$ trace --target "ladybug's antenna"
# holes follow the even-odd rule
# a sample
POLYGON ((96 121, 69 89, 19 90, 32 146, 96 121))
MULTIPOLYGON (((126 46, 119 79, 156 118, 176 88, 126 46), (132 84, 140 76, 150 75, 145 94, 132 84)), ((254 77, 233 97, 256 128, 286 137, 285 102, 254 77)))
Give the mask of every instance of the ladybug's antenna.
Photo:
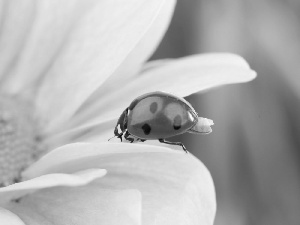
POLYGON ((112 137, 107 140, 109 141, 115 137, 116 137, 116 135, 112 137))

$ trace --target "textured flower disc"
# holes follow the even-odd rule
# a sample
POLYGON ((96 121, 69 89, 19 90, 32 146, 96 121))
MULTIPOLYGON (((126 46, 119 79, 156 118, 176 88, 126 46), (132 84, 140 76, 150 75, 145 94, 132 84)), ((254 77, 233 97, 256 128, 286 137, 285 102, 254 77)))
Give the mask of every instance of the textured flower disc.
POLYGON ((38 141, 36 125, 32 117, 32 114, 28 105, 18 99, 1 96, 0 99, 0 187, 9 185, 20 180, 20 172, 24 169, 37 157, 38 141))

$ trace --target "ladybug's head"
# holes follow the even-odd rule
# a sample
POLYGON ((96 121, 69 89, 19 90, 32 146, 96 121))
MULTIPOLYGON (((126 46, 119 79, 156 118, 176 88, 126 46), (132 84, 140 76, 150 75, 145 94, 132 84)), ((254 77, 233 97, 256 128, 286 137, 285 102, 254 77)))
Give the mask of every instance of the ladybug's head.
POLYGON ((121 132, 124 132, 127 128, 127 120, 128 112, 128 108, 126 108, 122 113, 119 118, 117 123, 116 127, 120 128, 121 132))
MULTIPOLYGON (((127 130, 127 122, 128 108, 126 108, 120 116, 115 127, 114 132, 115 136, 114 137, 117 137, 121 139, 122 142, 122 137, 123 133, 127 130)), ((111 140, 113 138, 112 136, 112 138, 108 139, 111 140)))

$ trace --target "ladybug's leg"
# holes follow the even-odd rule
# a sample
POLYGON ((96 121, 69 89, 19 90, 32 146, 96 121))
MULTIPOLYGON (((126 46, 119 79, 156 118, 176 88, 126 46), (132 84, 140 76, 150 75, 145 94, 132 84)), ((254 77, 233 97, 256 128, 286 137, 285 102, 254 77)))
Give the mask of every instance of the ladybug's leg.
POLYGON ((188 153, 188 152, 184 145, 180 142, 170 142, 163 139, 159 139, 158 138, 159 142, 172 145, 177 145, 181 146, 186 153, 188 153))
POLYGON ((116 124, 118 125, 115 127, 114 133, 117 138, 121 138, 120 139, 122 142, 122 136, 124 132, 119 133, 118 126, 120 125, 116 124))
POLYGON ((124 135, 124 138, 132 143, 133 143, 134 139, 135 138, 130 138, 130 136, 129 138, 130 134, 127 130, 124 135))
POLYGON ((136 141, 145 142, 146 140, 147 139, 143 139, 137 138, 136 141))

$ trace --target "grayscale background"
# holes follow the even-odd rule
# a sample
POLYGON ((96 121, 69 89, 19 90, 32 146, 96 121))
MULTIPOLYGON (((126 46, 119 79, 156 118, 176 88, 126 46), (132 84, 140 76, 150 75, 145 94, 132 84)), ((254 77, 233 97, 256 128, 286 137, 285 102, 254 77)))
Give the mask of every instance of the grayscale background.
POLYGON ((300 103, 300 1, 291 0, 179 0, 175 12, 171 25, 163 41, 152 59, 181 57, 192 54, 208 52, 232 52, 242 55, 249 63, 252 69, 257 71, 258 77, 250 83, 230 85, 187 97, 200 116, 214 119, 213 133, 201 137, 188 134, 173 138, 172 140, 179 140, 208 167, 215 182, 218 208, 215 225, 300 225, 300 103))

